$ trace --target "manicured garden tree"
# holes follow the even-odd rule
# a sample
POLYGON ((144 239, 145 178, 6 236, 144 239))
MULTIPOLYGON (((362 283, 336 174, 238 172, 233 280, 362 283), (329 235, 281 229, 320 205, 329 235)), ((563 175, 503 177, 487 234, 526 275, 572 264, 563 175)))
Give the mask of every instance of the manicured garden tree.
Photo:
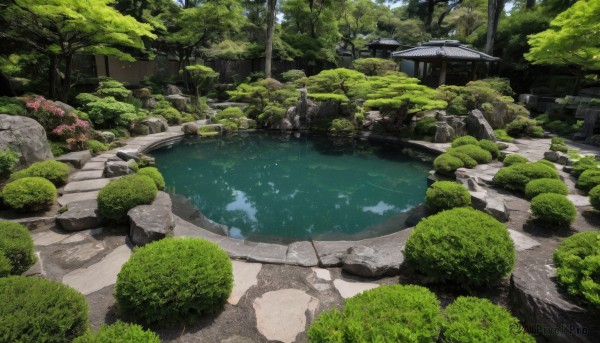
POLYGON ((120 311, 125 315, 145 324, 159 324, 164 326, 192 322, 206 315, 214 314, 221 310, 230 294, 233 286, 232 266, 227 253, 214 243, 202 239, 190 238, 168 238, 145 245, 135 250, 131 257, 123 266, 117 278, 115 294, 120 311))
POLYGON ((355 136, 358 130, 355 125, 349 120, 345 118, 337 118, 332 121, 331 125, 328 130, 330 134, 334 135, 355 136))
POLYGON ((515 260, 515 248, 505 225, 485 213, 469 208, 455 208, 434 215, 421 220, 417 225, 406 243, 405 254, 406 261, 435 282, 445 282, 455 284, 467 289, 487 286, 498 282, 512 271, 515 260))
POLYGON ((126 323, 119 321, 110 325, 102 325, 98 331, 94 333, 88 330, 84 335, 77 338, 72 343, 113 343, 117 342, 122 343, 160 343, 159 337, 153 332, 149 330, 145 330, 141 325, 126 323))
POLYGON ((487 299, 481 298, 460 296, 443 311, 444 317, 440 339, 441 342, 451 342, 472 343, 487 342, 510 343, 514 342, 519 343, 536 343, 534 337, 526 333, 522 327, 518 319, 511 315, 507 310, 500 306, 493 303, 487 299))
POLYGON ((0 267, 0 277, 8 275, 19 275, 28 270, 34 264, 36 260, 34 252, 34 244, 28 229, 24 226, 14 222, 4 221, 0 221, 0 256, 6 260, 8 268, 3 271, 0 267))
POLYGON ((575 207, 572 202, 563 195, 554 193, 543 193, 534 197, 531 201, 531 211, 536 220, 545 225, 552 227, 568 227, 576 218, 577 212, 575 207))
POLYGON ((389 59, 375 58, 361 58, 353 61, 353 67, 358 71, 368 76, 384 75, 387 72, 396 70, 398 66, 397 63, 389 59))
POLYGON ((141 174, 136 174, 132 175, 128 175, 112 181, 101 189, 98 195, 98 206, 100 214, 105 218, 116 221, 124 221, 127 217, 127 212, 131 209, 139 205, 147 205, 152 203, 156 197, 157 193, 157 187, 155 181, 151 177, 141 174))
POLYGON ((2 191, 1 196, 3 202, 11 208, 20 211, 38 211, 49 207, 53 203, 57 196, 57 192, 56 188, 51 182, 44 178, 40 177, 24 177, 6 184, 2 191))
POLYGON ((199 64, 188 66, 184 69, 189 73, 191 82, 195 89, 196 101, 199 101, 201 94, 201 89, 208 87, 219 75, 219 73, 214 71, 213 69, 207 66, 199 64))
POLYGON ((435 295, 426 288, 414 285, 383 285, 378 288, 366 291, 346 300, 342 312, 336 309, 322 313, 310 327, 308 331, 308 342, 313 343, 346 342, 436 342, 439 335, 442 319, 439 308, 440 304, 435 295))
POLYGON ((318 74, 308 78, 307 83, 308 94, 318 101, 336 101, 341 104, 345 104, 356 99, 364 99, 369 91, 369 84, 366 77, 363 73, 353 70, 342 68, 324 70, 318 74))
POLYGON ((84 334, 88 327, 88 305, 84 296, 75 290, 61 283, 38 277, 8 276, 10 277, 0 278, 0 327, 0 339, 4 342, 36 342, 71 343, 75 338, 84 334))
POLYGON ((600 283, 597 276, 600 271, 600 236, 599 232, 595 230, 587 232, 577 233, 567 238, 559 245, 554 254, 553 258, 557 268, 557 281, 563 287, 572 295, 582 299, 584 303, 597 310, 600 309, 600 283))
POLYGON ((429 187, 426 193, 425 203, 428 209, 434 212, 437 212, 458 207, 467 207, 471 205, 471 196, 467 189, 462 185, 456 182, 450 181, 437 181, 429 187))

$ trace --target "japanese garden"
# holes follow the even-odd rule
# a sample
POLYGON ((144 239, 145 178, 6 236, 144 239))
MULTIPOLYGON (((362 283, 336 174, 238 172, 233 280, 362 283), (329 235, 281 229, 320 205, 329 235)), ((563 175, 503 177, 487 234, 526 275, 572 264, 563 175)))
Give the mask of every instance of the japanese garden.
POLYGON ((408 342, 596 342, 600 336, 600 8, 600 0, 4 0, 0 2, 0 342, 120 343, 165 342, 283 343, 408 342))

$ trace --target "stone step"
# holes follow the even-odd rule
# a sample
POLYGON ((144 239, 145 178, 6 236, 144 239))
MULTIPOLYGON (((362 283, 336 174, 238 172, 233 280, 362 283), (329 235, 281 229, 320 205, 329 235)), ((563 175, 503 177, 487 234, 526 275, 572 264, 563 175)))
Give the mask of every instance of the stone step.
POLYGON ((95 179, 103 178, 103 169, 99 169, 95 170, 88 170, 80 171, 76 173, 71 177, 71 181, 81 181, 95 179))
POLYGON ((94 161, 96 162, 89 161, 91 162, 86 163, 82 169, 82 171, 99 170, 103 170, 105 165, 105 161, 100 161, 102 162, 94 161))
POLYGON ((58 201, 59 205, 63 206, 75 201, 87 200, 92 199, 96 199, 98 195, 99 191, 100 190, 96 190, 96 191, 85 192, 75 193, 65 194, 62 196, 58 198, 58 201))
POLYGON ((64 194, 75 193, 87 192, 99 190, 108 184, 112 179, 96 179, 92 180, 79 181, 71 182, 66 185, 63 190, 64 194))

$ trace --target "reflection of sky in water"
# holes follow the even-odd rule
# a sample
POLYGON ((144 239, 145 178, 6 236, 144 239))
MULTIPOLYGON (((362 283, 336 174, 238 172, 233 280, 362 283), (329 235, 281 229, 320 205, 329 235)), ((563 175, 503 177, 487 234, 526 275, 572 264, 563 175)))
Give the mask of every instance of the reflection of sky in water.
POLYGON ((376 205, 363 207, 362 210, 364 212, 371 212, 379 215, 383 215, 385 212, 396 209, 395 208, 395 206, 386 203, 382 201, 379 201, 376 205))
POLYGON ((234 190, 233 195, 235 196, 235 200, 226 206, 226 210, 231 212, 236 211, 240 211, 244 212, 250 221, 255 222, 257 221, 256 216, 257 210, 250 202, 244 192, 238 190, 234 190))

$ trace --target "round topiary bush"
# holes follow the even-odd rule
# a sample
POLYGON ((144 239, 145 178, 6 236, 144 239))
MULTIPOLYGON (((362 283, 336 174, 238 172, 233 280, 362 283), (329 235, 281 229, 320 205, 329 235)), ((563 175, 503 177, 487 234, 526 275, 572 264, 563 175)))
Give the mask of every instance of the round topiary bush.
POLYGON ((45 161, 37 162, 25 169, 16 172, 11 175, 9 182, 17 180, 26 177, 41 177, 47 179, 55 185, 60 186, 66 183, 69 172, 68 166, 64 163, 53 160, 47 160, 45 161))
POLYGON ((310 343, 346 342, 435 342, 439 335, 442 319, 439 308, 440 304, 435 295, 426 288, 414 285, 383 285, 378 288, 366 291, 346 300, 342 311, 335 310, 322 313, 310 327, 308 331, 308 339, 310 343))
POLYGON ((557 194, 566 195, 569 193, 568 188, 564 182, 560 180, 556 179, 551 179, 544 178, 533 180, 526 184, 525 190, 525 194, 529 200, 535 197, 540 194, 547 193, 553 193, 557 194))
POLYGON ((483 139, 478 142, 478 146, 487 151, 491 154, 493 159, 497 159, 500 155, 500 150, 496 144, 497 143, 491 142, 493 141, 483 139))
POLYGON ((34 244, 28 229, 23 225, 18 223, 6 221, 0 221, 0 255, 5 257, 10 265, 10 274, 19 275, 28 270, 36 261, 34 250, 34 244))
POLYGON ((591 205, 595 208, 595 209, 600 210, 600 185, 598 186, 596 186, 590 190, 589 195, 591 205))
POLYGON ((463 163, 463 167, 468 168, 473 168, 477 166, 478 165, 477 161, 472 158, 468 155, 467 154, 455 151, 451 151, 446 154, 459 158, 463 163))
POLYGON ((555 164, 553 162, 543 159, 536 162, 537 163, 545 165, 554 169, 557 169, 555 164))
POLYGON ((154 182, 158 190, 163 190, 165 187, 165 181, 162 175, 158 169, 154 167, 145 167, 138 170, 137 174, 142 175, 144 175, 150 177, 154 182))
POLYGON ((0 331, 0 339, 4 342, 46 342, 69 343, 86 331, 88 324, 88 307, 85 297, 74 289, 60 283, 37 277, 10 276, 5 278, 0 278, 0 331))
POLYGON ((427 189, 425 203, 428 209, 435 212, 446 210, 458 207, 466 207, 471 205, 471 196, 467 189, 462 185, 456 182, 450 181, 437 181, 427 189))
POLYGON ((221 309, 231 292, 233 280, 232 265, 226 252, 214 243, 202 239, 188 238, 172 238, 153 242, 135 250, 129 261, 124 264, 117 278, 115 294, 120 311, 146 324, 158 323, 166 325, 193 321, 206 314, 214 314, 221 309))
POLYGON ((496 174, 493 179, 496 184, 506 189, 511 190, 524 191, 526 186, 531 180, 545 178, 556 179, 560 179, 559 175, 557 171, 543 164, 537 163, 518 163, 510 166, 501 168, 496 174))
POLYGON ((558 247, 555 252, 553 257, 557 268, 557 279, 559 284, 566 288, 570 294, 579 297, 588 304, 600 310, 600 281, 597 277, 600 273, 600 233, 597 231, 590 231, 575 234, 565 239, 558 247))
POLYGON ((531 210, 534 216, 538 221, 551 226, 568 226, 575 220, 577 213, 576 209, 572 202, 567 199, 564 195, 551 193, 544 193, 534 197, 531 201, 531 210))
POLYGON ((465 145, 478 145, 478 141, 475 137, 467 135, 465 136, 459 137, 453 140, 452 145, 450 145, 454 148, 465 145))
POLYGON ((474 343, 485 342, 510 343, 516 342, 523 343, 535 343, 536 341, 532 336, 524 332, 518 319, 511 315, 506 309, 493 303, 487 299, 472 297, 468 297, 460 296, 444 310, 445 319, 442 326, 441 342, 448 342, 474 343))
POLYGON ((116 180, 114 180, 100 190, 98 197, 98 207, 101 215, 106 218, 119 221, 125 219, 129 210, 139 205, 151 204, 157 196, 157 188, 155 182, 149 176, 134 174, 128 175, 116 180))
POLYGON ((6 185, 2 191, 2 198, 5 204, 14 209, 24 211, 34 211, 49 207, 54 201, 57 195, 57 191, 55 186, 51 182, 44 178, 38 177, 26 177, 11 182, 6 185))
POLYGON ((435 171, 442 174, 452 174, 455 170, 464 166, 462 160, 457 157, 451 155, 446 153, 440 155, 435 159, 433 163, 435 171))
POLYGON ((577 188, 585 191, 589 191, 596 186, 600 185, 600 170, 596 169, 590 169, 583 171, 580 175, 576 184, 577 188))
POLYGON ((7 276, 12 274, 12 265, 10 260, 2 254, 0 252, 0 278, 7 276))
POLYGON ((96 334, 88 330, 86 334, 75 339, 72 343, 112 343, 116 342, 123 343, 160 343, 159 337, 153 332, 149 330, 145 330, 141 325, 125 323, 118 321, 116 323, 109 325, 102 325, 96 334))
POLYGON ((506 156, 503 161, 503 165, 507 167, 518 163, 528 163, 529 161, 528 159, 522 156, 515 154, 511 154, 507 156, 506 156))
POLYGON ((477 145, 461 145, 461 146, 447 150, 452 153, 453 151, 462 153, 466 154, 475 160, 480 164, 489 163, 492 159, 491 153, 483 149, 477 145))
POLYGON ((406 243, 405 254, 406 261, 435 281, 455 283, 465 288, 482 286, 496 282, 511 272, 515 259, 515 249, 505 225, 485 213, 469 208, 456 208, 422 219, 417 225, 406 243))

